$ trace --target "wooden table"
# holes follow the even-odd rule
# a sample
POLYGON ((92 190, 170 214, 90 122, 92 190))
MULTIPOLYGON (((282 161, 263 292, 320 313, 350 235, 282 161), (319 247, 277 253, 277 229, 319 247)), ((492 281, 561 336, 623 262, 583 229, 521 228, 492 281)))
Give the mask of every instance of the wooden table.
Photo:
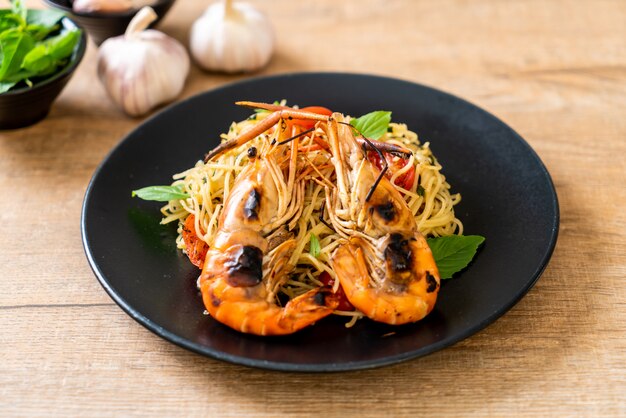
MULTIPOLYGON (((30 128, 0 133, 0 214, 2 237, 0 244, 0 416, 186 416, 285 415, 436 416, 626 416, 626 186, 626 1, 465 1, 326 0, 306 1, 255 1, 271 18, 278 34, 275 59, 260 74, 312 71, 372 72, 420 82, 455 93, 491 111, 518 131, 540 155, 554 179, 561 204, 561 230, 554 256, 540 281, 518 305, 487 329, 450 348, 400 365, 368 371, 321 375, 276 373, 236 366, 196 355, 160 339, 131 319, 106 295, 90 270, 82 249, 79 221, 84 190, 94 170, 110 149, 141 121, 127 118, 110 103, 95 74, 96 48, 91 44, 83 63, 46 120, 30 128)), ((185 42, 190 24, 208 1, 179 0, 160 28, 185 42)), ((203 73, 194 67, 184 92, 184 97, 245 77, 203 73)))

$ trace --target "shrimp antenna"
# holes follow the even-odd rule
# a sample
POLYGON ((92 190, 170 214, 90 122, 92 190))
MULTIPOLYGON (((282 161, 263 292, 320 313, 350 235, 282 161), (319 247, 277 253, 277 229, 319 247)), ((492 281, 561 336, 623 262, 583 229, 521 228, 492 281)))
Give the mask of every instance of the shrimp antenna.
POLYGON ((320 210, 319 220, 326 226, 331 230, 333 230, 333 229, 324 218, 325 210, 325 201, 323 201, 321 205, 320 210))
POLYGON ((382 152, 379 147, 375 145, 364 135, 358 129, 352 125, 346 122, 338 122, 338 123, 349 126, 354 129, 357 133, 361 135, 368 145, 372 149, 377 152, 383 165, 382 169, 378 176, 366 195, 365 202, 368 202, 388 169, 388 164, 382 152))
MULTIPOLYGON (((279 144, 277 145, 282 145, 292 141, 296 139, 297 138, 307 135, 307 134, 312 132, 316 129, 315 127, 310 129, 309 129, 302 132, 292 137, 287 139, 277 143, 279 144)), ((272 146, 276 141, 275 138, 272 142, 272 146)))

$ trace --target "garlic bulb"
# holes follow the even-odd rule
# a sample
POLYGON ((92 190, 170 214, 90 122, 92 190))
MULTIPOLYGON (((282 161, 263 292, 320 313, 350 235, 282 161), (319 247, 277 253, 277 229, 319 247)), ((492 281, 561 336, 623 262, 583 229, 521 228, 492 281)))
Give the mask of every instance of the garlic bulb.
POLYGON ((140 116, 162 103, 168 102, 178 96, 182 90, 190 68, 190 61, 186 50, 178 41, 156 30, 145 30, 157 17, 156 13, 148 6, 139 11, 130 23, 124 35, 107 39, 98 50, 98 75, 113 101, 131 116, 140 116))
POLYGON ((113 13, 118 12, 122 12, 134 9, 139 9, 145 6, 153 6, 158 0, 73 0, 72 7, 73 11, 78 12, 85 12, 89 13, 94 12, 113 13))
POLYGON ((257 70, 266 65, 269 61, 273 52, 274 38, 273 30, 269 19, 261 12, 249 4, 226 1, 213 4, 193 24, 190 36, 190 47, 192 55, 199 65, 205 69, 209 70, 229 72, 245 72, 257 70))

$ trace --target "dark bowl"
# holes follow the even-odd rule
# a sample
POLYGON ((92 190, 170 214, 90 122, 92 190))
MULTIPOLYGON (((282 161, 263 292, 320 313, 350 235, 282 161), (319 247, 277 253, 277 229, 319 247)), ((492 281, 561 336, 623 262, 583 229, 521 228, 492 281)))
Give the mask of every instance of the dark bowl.
MULTIPOLYGON (((41 120, 48 114, 52 104, 61 92, 82 60, 85 53, 87 41, 86 33, 83 29, 81 37, 67 66, 59 72, 44 80, 36 83, 31 87, 23 87, 0 94, 0 129, 15 129, 31 125, 41 120)), ((82 28, 65 16, 61 22, 65 28, 82 28)))
MULTIPOLYGON (((85 28, 97 46, 101 45, 106 39, 123 34, 131 20, 137 12, 135 9, 124 12, 114 13, 77 13, 72 10, 72 0, 43 0, 50 6, 65 12, 80 25, 85 28)), ((172 6, 176 0, 158 0, 156 4, 152 6, 158 17, 156 21, 151 24, 153 26, 162 19, 172 6)))

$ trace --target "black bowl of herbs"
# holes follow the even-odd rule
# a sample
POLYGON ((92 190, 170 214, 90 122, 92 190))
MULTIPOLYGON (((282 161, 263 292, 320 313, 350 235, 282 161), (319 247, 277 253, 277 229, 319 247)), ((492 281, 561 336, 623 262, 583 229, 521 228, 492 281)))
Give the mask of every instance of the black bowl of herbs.
MULTIPOLYGON (((64 12, 69 16, 88 32, 91 39, 99 46, 107 39, 111 37, 122 35, 125 31, 133 17, 138 11, 137 7, 125 11, 115 12, 105 12, 97 11, 91 12, 75 11, 73 8, 73 0, 44 0, 48 5, 64 12)), ((150 5, 158 16, 157 20, 150 25, 151 28, 160 21, 174 4, 175 0, 154 0, 150 5)))
POLYGON ((34 124, 45 117, 49 112, 51 105, 61 92, 83 58, 86 47, 86 35, 79 26, 60 12, 53 10, 27 10, 21 1, 12 1, 12 9, 0 9, 0 129, 14 129, 34 124))

